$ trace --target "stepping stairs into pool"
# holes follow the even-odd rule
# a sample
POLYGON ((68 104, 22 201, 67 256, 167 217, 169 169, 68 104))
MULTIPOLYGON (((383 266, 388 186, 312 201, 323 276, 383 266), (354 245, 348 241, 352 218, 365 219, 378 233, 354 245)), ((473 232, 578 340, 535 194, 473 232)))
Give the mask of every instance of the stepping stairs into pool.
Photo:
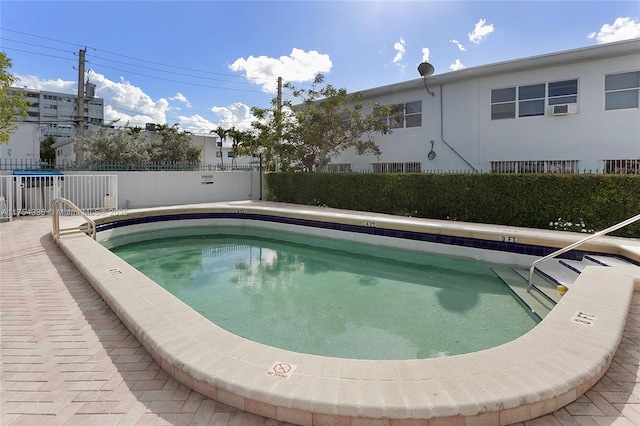
POLYGON ((528 308, 541 319, 545 318, 562 296, 557 290, 557 286, 561 285, 569 289, 586 266, 604 266, 620 268, 632 275, 640 276, 640 266, 631 263, 616 257, 595 255, 585 255, 583 260, 551 259, 536 266, 531 291, 527 291, 529 272, 526 268, 500 266, 491 268, 501 280, 519 299, 528 308))

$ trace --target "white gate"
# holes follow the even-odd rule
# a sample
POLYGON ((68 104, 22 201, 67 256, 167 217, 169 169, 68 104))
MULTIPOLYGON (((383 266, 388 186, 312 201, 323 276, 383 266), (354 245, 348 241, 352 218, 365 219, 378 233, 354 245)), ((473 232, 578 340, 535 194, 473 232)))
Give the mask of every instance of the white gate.
MULTIPOLYGON (((81 209, 84 213, 89 215, 118 208, 117 201, 117 175, 76 175, 72 176, 59 174, 37 173, 26 173, 7 176, 0 176, 0 219, 10 220, 12 216, 29 215, 45 215, 50 214, 51 204, 54 199, 61 197, 68 199, 81 209)), ((61 214, 71 214, 71 212, 62 211, 61 214)))

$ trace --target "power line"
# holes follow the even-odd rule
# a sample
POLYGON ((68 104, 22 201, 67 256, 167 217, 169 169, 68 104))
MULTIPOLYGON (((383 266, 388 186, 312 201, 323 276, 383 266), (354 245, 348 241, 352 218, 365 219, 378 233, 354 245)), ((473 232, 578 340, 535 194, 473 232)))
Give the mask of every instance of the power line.
MULTIPOLYGON (((129 65, 137 67, 154 71, 166 73, 175 74, 182 76, 214 81, 218 81, 231 83, 238 84, 252 84, 245 81, 234 81, 219 79, 188 74, 179 73, 171 71, 162 70, 155 68, 149 67, 128 63, 129 62, 118 61, 111 59, 98 56, 90 55, 90 57, 99 59, 103 59, 108 61, 125 65, 129 65)), ((88 61, 91 63, 93 61, 88 61)))
MULTIPOLYGON (((246 92, 251 93, 264 93, 260 90, 253 90, 216 86, 165 78, 137 72, 113 67, 98 62, 88 61, 87 62, 109 69, 126 73, 170 82, 214 89, 246 92)), ((185 77, 215 81, 227 82, 233 84, 242 84, 251 85, 254 83, 245 82, 231 81, 198 76, 156 69, 150 67, 146 67, 120 61, 116 61, 107 58, 97 57, 108 61, 149 69, 155 71, 174 74, 185 77)), ((68 60, 68 58, 37 52, 13 48, 4 48, 6 49, 36 55, 68 60)), ((68 51, 63 49, 59 49, 27 42, 21 42, 8 39, 3 39, 6 40, 16 42, 38 47, 66 52, 72 54, 76 53, 68 51)))
MULTIPOLYGON (((162 63, 138 58, 104 50, 89 46, 85 49, 90 49, 94 51, 116 56, 136 61, 147 63, 164 67, 206 74, 217 75, 238 78, 238 75, 234 74, 219 73, 215 72, 167 64, 162 63)), ((124 62, 98 56, 88 53, 89 56, 113 62, 149 69, 161 72, 171 73, 194 78, 208 79, 205 77, 201 77, 157 69, 124 62)), ((0 27, 0 30, 12 32, 32 37, 40 38, 45 40, 81 47, 82 45, 40 36, 23 32, 8 29, 0 27)), ((30 43, 13 40, 9 40, 19 43, 28 44, 45 48, 49 48, 50 47, 30 43)), ((240 82, 232 82, 230 83, 243 84, 254 84, 256 83, 240 82)), ((310 85, 312 84, 301 82, 299 83, 303 85, 310 85)), ((210 79, 216 81, 226 81, 224 80, 210 79)), ((269 79, 265 77, 264 81, 268 81, 269 79)))
MULTIPOLYGON (((147 60, 99 49, 88 45, 86 48, 97 52, 101 52, 112 55, 141 62, 143 62, 164 67, 178 69, 206 74, 218 75, 230 77, 239 77, 235 74, 231 74, 212 72, 213 71, 200 70, 192 68, 184 67, 147 60)), ((0 30, 12 32, 32 37, 40 38, 46 40, 76 46, 80 48, 84 46, 82 45, 53 39, 36 35, 13 30, 0 27, 0 30)), ((21 43, 29 44, 31 43, 12 40, 10 41, 21 43)), ((99 58, 102 59, 118 62, 107 58, 99 58)), ((47 47, 41 45, 39 47, 47 47)))
POLYGON ((7 47, 2 47, 3 50, 9 50, 32 54, 60 59, 67 60, 71 60, 75 61, 75 59, 67 58, 43 53, 27 51, 25 50, 7 47))
MULTIPOLYGON (((256 90, 241 89, 216 86, 188 82, 171 79, 144 74, 126 70, 119 69, 102 64, 97 63, 95 64, 105 68, 145 77, 150 78, 171 82, 209 88, 215 89, 237 91, 247 92, 254 93, 262 93, 262 91, 256 90)), ((94 62, 90 62, 88 63, 94 64, 94 62)))

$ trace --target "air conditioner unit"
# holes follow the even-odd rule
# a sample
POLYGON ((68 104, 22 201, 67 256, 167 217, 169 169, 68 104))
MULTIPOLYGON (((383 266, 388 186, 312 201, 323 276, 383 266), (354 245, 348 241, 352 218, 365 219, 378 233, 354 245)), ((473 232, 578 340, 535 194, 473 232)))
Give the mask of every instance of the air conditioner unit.
POLYGON ((578 112, 577 108, 577 104, 574 103, 570 104, 563 104, 551 105, 549 108, 550 115, 556 116, 574 114, 578 112))

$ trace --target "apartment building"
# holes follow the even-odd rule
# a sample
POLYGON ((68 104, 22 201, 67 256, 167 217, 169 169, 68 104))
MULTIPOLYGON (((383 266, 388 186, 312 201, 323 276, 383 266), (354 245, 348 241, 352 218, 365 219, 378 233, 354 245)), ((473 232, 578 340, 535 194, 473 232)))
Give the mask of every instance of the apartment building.
POLYGON ((363 91, 363 101, 398 107, 404 113, 402 119, 388 118, 392 133, 387 135, 376 135, 375 141, 383 153, 380 157, 358 155, 353 151, 346 151, 329 166, 330 171, 412 172, 431 171, 506 172, 541 172, 574 173, 589 171, 604 173, 640 173, 640 39, 624 41, 486 65, 438 74, 429 66, 423 66, 423 77, 363 91))
MULTIPOLYGON (((50 135, 57 141, 56 145, 76 134, 78 99, 77 95, 72 94, 11 87, 11 93, 22 92, 29 104, 27 114, 18 125, 18 129, 11 136, 8 144, 0 146, 0 159, 39 159, 40 143, 50 135)), ((85 131, 101 127, 104 122, 104 100, 93 96, 95 92, 95 86, 89 83, 86 86, 86 95, 84 101, 84 125, 85 131)), ((68 151, 74 150, 71 145, 64 148, 68 151)))

